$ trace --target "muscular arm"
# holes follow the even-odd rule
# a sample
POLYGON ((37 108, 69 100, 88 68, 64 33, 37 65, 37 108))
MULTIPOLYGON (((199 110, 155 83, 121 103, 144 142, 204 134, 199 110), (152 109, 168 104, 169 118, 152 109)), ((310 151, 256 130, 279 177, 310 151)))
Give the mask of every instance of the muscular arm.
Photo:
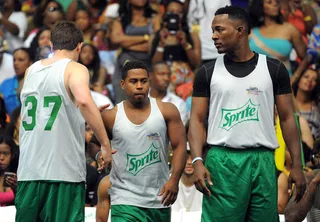
MULTIPOLYGON (((206 135, 205 122, 208 106, 208 98, 206 97, 192 97, 191 113, 189 125, 188 140, 190 147, 193 160, 196 157, 202 157, 202 150, 203 146, 205 143, 206 135)), ((197 161, 200 162, 202 161, 197 161)))
POLYGON ((131 36, 125 35, 121 24, 120 22, 116 20, 116 21, 113 22, 111 32, 110 39, 113 44, 118 44, 122 47, 124 48, 128 48, 131 46, 139 44, 146 43, 147 42, 144 37, 145 36, 131 36))
POLYGON ((72 62, 68 65, 67 70, 70 70, 71 74, 70 74, 67 86, 70 90, 74 98, 76 103, 79 107, 80 110, 86 121, 89 125, 93 131, 102 146, 107 149, 111 152, 109 141, 98 107, 95 104, 92 98, 89 87, 89 75, 88 71, 85 66, 81 65, 77 63, 72 62))
POLYGON ((186 163, 186 136, 185 129, 181 120, 179 111, 178 110, 173 104, 169 103, 162 103, 163 111, 165 114, 165 118, 167 123, 168 133, 169 138, 173 151, 172 169, 171 178, 173 179, 178 183, 182 174, 184 168, 186 163))
POLYGON ((108 221, 109 212, 110 208, 110 198, 108 193, 108 189, 109 189, 111 185, 109 176, 105 176, 100 182, 98 188, 98 202, 96 208, 96 222, 104 222, 108 221))

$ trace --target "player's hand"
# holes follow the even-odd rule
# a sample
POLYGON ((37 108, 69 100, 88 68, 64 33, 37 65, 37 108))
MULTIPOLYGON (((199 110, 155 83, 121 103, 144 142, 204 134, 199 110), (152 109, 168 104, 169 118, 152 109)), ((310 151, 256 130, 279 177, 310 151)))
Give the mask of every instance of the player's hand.
POLYGON ((162 204, 165 206, 169 206, 173 204, 176 201, 178 192, 178 185, 179 181, 177 181, 174 179, 170 178, 167 182, 163 187, 161 191, 158 195, 158 196, 162 196, 161 204, 162 204))
POLYGON ((288 188, 290 193, 292 188, 292 183, 295 183, 296 188, 296 192, 295 201, 298 202, 301 200, 305 192, 306 188, 306 182, 304 174, 301 168, 298 167, 292 168, 288 180, 288 188))
POLYGON ((17 186, 17 175, 15 174, 12 176, 10 176, 6 177, 6 182, 10 187, 13 191, 15 193, 17 186))
POLYGON ((101 154, 102 160, 100 169, 101 168, 105 168, 107 166, 111 165, 112 159, 112 155, 116 153, 118 151, 115 149, 105 148, 101 147, 101 154))
POLYGON ((209 171, 204 166, 202 161, 199 160, 194 163, 195 175, 195 183, 194 183, 198 191, 202 192, 205 196, 206 195, 210 196, 212 194, 206 185, 205 180, 212 186, 213 184, 211 180, 209 171))
POLYGON ((101 112, 102 112, 110 106, 110 104, 104 104, 106 105, 102 105, 98 107, 101 114, 101 112))

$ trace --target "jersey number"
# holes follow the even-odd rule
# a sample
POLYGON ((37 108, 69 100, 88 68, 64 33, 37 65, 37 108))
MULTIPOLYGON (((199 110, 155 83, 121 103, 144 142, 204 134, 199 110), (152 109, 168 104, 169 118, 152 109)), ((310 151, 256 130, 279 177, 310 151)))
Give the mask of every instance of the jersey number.
MULTIPOLYGON (((44 102, 43 107, 49 107, 49 103, 54 103, 52 111, 49 119, 44 129, 44 130, 49 131, 51 130, 56 118, 61 106, 62 102, 61 96, 45 96, 44 98, 44 102)), ((22 121, 23 126, 26 131, 30 131, 33 130, 36 125, 36 113, 38 102, 35 96, 28 96, 25 101, 24 106, 27 107, 30 102, 31 104, 31 108, 27 111, 27 115, 32 118, 30 124, 26 121, 22 121)))

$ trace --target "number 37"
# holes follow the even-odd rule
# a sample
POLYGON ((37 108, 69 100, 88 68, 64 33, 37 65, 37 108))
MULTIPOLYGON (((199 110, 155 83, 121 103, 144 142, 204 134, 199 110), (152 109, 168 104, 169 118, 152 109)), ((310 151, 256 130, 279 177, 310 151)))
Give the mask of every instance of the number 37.
MULTIPOLYGON (((56 118, 61 106, 62 102, 61 96, 45 96, 44 98, 44 102, 43 107, 49 107, 49 103, 54 103, 52 111, 49 119, 44 129, 45 131, 49 131, 51 130, 56 118)), ((31 122, 28 123, 27 121, 22 121, 23 126, 26 131, 30 131, 34 129, 36 125, 36 113, 37 109, 38 101, 35 96, 28 96, 25 101, 24 104, 25 108, 30 102, 31 104, 31 108, 27 110, 27 115, 31 118, 31 122)))

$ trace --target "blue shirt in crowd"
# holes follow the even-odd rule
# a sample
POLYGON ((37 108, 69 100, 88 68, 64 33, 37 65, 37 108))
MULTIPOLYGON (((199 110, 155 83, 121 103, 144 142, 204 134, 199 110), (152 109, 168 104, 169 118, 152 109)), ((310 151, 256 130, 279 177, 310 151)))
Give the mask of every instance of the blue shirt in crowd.
POLYGON ((20 102, 17 94, 18 82, 17 76, 13 76, 15 77, 4 80, 2 84, 0 86, 0 94, 2 94, 4 99, 6 109, 9 115, 11 115, 12 111, 16 108, 22 105, 21 104, 20 102))

